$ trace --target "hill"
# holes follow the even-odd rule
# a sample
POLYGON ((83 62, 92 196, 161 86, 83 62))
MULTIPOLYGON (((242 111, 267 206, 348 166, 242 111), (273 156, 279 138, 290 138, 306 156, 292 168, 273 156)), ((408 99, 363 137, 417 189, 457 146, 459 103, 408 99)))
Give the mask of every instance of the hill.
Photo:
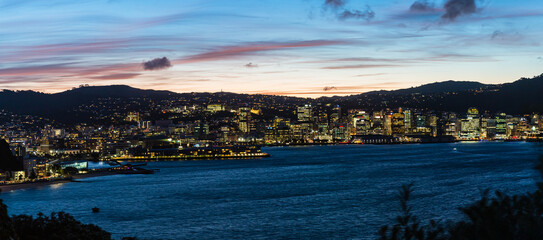
POLYGON ((539 97, 543 88, 543 75, 530 78, 523 78, 511 83, 495 85, 488 85, 476 82, 462 82, 450 81, 428 84, 412 88, 389 91, 377 91, 343 97, 337 97, 327 99, 348 107, 356 107, 371 110, 377 110, 385 108, 394 108, 403 107, 443 111, 464 112, 470 107, 476 107, 482 110, 494 112, 504 112, 514 114, 519 114, 537 112, 543 112, 543 98, 539 97))
POLYGON ((291 117, 296 106, 304 104, 340 104, 344 109, 355 108, 360 108, 368 111, 402 107, 443 111, 464 112, 470 107, 476 107, 482 110, 515 114, 538 112, 543 113, 543 100, 540 96, 543 89, 543 75, 531 78, 523 78, 511 83, 495 85, 489 85, 476 82, 452 81, 438 82, 410 88, 391 91, 377 91, 347 96, 324 97, 313 99, 282 96, 238 94, 225 92, 211 93, 176 93, 168 91, 144 90, 123 85, 101 86, 85 86, 54 94, 49 94, 32 91, 16 91, 4 90, 0 92, 0 108, 11 112, 49 117, 62 122, 86 122, 90 119, 106 119, 108 114, 135 111, 148 110, 164 101, 174 104, 183 105, 216 103, 218 102, 233 106, 240 106, 248 104, 257 104, 267 109, 265 115, 291 117))

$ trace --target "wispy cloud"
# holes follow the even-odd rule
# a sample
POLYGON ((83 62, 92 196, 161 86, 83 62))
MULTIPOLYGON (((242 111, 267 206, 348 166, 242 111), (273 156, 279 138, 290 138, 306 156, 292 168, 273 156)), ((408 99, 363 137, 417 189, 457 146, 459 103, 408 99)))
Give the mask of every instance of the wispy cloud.
POLYGON ((3 57, 0 61, 6 63, 16 61, 33 59, 38 58, 42 58, 55 57, 69 55, 76 55, 90 53, 99 53, 123 47, 127 47, 131 45, 132 40, 125 39, 111 40, 104 39, 104 40, 84 42, 86 41, 61 43, 57 44, 50 44, 29 46, 16 48, 14 46, 13 54, 3 57))
POLYGON ((362 74, 356 75, 353 77, 368 77, 375 76, 386 75, 386 73, 375 73, 371 74, 362 74))
POLYGON ((113 80, 130 79, 136 77, 141 75, 142 74, 132 73, 118 73, 120 74, 115 74, 99 76, 91 77, 89 77, 93 79, 106 80, 113 80))
POLYGON ((495 39, 499 37, 499 36, 505 34, 501 31, 497 30, 493 32, 491 36, 491 39, 495 39))
POLYGON ((348 42, 342 41, 318 40, 312 41, 284 42, 273 42, 251 43, 240 45, 221 47, 217 49, 179 59, 172 61, 175 64, 183 64, 210 61, 215 61, 235 58, 241 56, 248 55, 260 52, 273 51, 279 50, 301 48, 318 47, 343 44, 348 42))
POLYGON ((433 12, 439 11, 436 7, 435 9, 435 4, 432 2, 427 1, 429 0, 418 0, 412 4, 409 9, 410 12, 420 13, 433 12))
POLYGON ((384 64, 380 65, 371 65, 361 64, 359 65, 348 65, 336 66, 322 67, 322 69, 330 69, 334 70, 343 69, 361 69, 378 68, 397 67, 402 66, 400 65, 388 65, 384 64))
POLYGON ((302 89, 286 91, 251 91, 252 93, 256 93, 270 95, 284 95, 298 96, 302 95, 313 96, 329 95, 327 96, 336 95, 343 95, 358 94, 370 91, 379 90, 388 90, 397 89, 405 85, 405 83, 399 82, 385 82, 381 83, 365 84, 358 85, 336 86, 327 86, 323 88, 314 87, 310 87, 302 89))
POLYGON ((375 12, 368 6, 366 6, 366 9, 362 10, 345 10, 337 15, 337 16, 340 20, 353 19, 362 19, 368 21, 374 18, 375 16, 375 12))
POLYGON ((335 9, 343 8, 345 6, 346 2, 346 0, 325 0, 324 7, 329 7, 335 9))
POLYGON ((375 17, 375 13, 368 4, 364 10, 351 9, 347 9, 346 6, 347 0, 325 0, 325 2, 323 5, 323 10, 326 11, 330 10, 335 15, 337 19, 341 20, 354 19, 360 19, 368 21, 375 17))

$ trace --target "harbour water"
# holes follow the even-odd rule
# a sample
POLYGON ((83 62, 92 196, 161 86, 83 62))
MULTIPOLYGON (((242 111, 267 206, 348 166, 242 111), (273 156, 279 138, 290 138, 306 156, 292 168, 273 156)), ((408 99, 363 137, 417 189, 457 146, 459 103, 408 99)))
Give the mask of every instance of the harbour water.
POLYGON ((66 211, 85 223, 95 224, 112 233, 114 237, 135 236, 142 239, 374 239, 381 225, 392 222, 392 218, 398 214, 399 206, 396 194, 401 185, 412 182, 414 186, 412 205, 416 214, 423 219, 455 220, 463 217, 457 208, 479 198, 483 189, 500 190, 513 194, 533 191, 541 177, 533 168, 537 161, 537 156, 543 153, 543 147, 534 143, 514 142, 509 143, 489 142, 469 143, 393 145, 355 145, 280 147, 262 148, 272 157, 260 159, 149 162, 148 168, 159 168, 160 172, 150 175, 117 175, 85 179, 81 181, 2 193, 0 197, 7 203, 9 214, 34 214, 41 212, 66 211), (91 213, 94 206, 100 208, 100 213, 91 213))

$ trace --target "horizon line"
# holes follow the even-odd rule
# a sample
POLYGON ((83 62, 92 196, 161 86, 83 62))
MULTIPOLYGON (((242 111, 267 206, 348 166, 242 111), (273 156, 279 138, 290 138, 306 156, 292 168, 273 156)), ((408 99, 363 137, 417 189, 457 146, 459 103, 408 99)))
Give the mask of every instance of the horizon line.
MULTIPOLYGON (((496 85, 500 85, 514 82, 526 77, 522 77, 518 79, 510 82, 494 84, 489 84, 476 81, 467 81, 447 80, 431 82, 418 85, 414 85, 409 87, 389 89, 379 89, 363 92, 332 92, 332 90, 325 90, 326 86, 320 91, 311 92, 309 91, 288 93, 288 90, 279 92, 278 91, 272 92, 267 92, 263 91, 261 92, 255 91, 245 92, 219 91, 214 92, 206 91, 201 91, 179 92, 171 90, 162 89, 144 88, 126 84, 97 85, 83 84, 55 92, 46 92, 33 89, 13 89, 3 88, 2 91, 29 91, 53 95, 81 88, 90 87, 124 86, 136 89, 156 91, 163 91, 180 94, 195 93, 231 93, 235 94, 258 95, 281 96, 303 98, 311 98, 315 99, 325 97, 350 96, 373 92, 386 91, 394 91, 413 88, 419 87, 432 84, 450 82, 479 83, 487 86, 496 85), (319 95, 315 97, 306 97, 297 95, 297 94, 304 95, 319 95), (323 92, 327 92, 330 91, 330 94, 322 94, 323 92)), ((332 86, 332 89, 337 88, 332 86)))

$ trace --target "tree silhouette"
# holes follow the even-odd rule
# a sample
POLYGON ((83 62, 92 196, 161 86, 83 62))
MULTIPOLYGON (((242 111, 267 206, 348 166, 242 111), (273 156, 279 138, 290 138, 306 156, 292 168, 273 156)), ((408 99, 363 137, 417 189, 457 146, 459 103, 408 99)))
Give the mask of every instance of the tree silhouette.
MULTIPOLYGON (((411 208, 408 204, 409 197, 412 191, 412 185, 404 185, 400 191, 400 202, 402 211, 401 215, 397 217, 396 223, 390 226, 383 226, 379 232, 380 239, 385 240, 435 240, 439 239, 468 240, 520 239, 527 240, 539 240, 543 239, 543 183, 539 182, 536 191, 531 193, 509 196, 499 191, 495 191, 495 196, 489 197, 488 190, 484 192, 481 199, 465 207, 460 208, 466 219, 454 223, 444 224, 438 223, 434 221, 430 221, 427 225, 421 226, 420 222, 411 212, 411 208)), ((535 167, 543 175, 543 156, 539 158, 539 164, 535 167)))
POLYGON ((9 171, 19 171, 24 169, 22 161, 18 161, 11 151, 10 147, 6 140, 2 139, 0 139, 0 170, 9 171))
POLYGON ((15 231, 13 223, 10 217, 8 216, 7 207, 3 202, 1 198, 0 201, 0 239, 15 240, 19 239, 15 231))

